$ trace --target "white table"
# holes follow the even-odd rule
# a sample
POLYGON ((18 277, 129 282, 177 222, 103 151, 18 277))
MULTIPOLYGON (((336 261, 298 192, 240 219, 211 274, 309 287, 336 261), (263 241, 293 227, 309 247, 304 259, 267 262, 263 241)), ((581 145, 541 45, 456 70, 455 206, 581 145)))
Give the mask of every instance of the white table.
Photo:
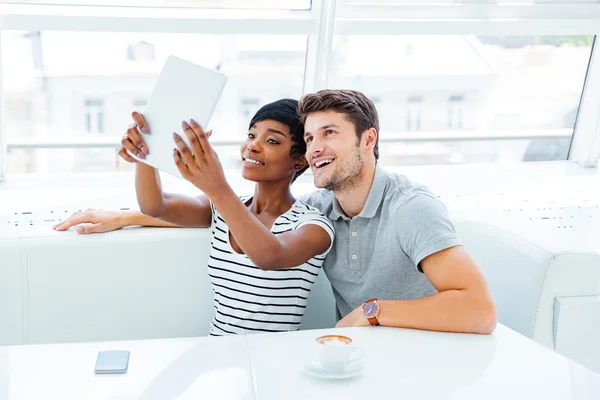
POLYGON ((279 334, 258 334, 238 337, 173 339, 99 343, 0 347, 0 400, 49 398, 72 399, 254 399, 261 400, 328 399, 411 399, 436 400, 525 399, 600 400, 600 375, 590 371, 499 324, 493 335, 485 336, 428 332, 377 327, 295 332, 279 334), (302 364, 309 356, 316 337, 333 332, 350 336, 364 351, 364 373, 348 380, 328 381, 311 377, 302 370, 302 364), (120 348, 132 351, 128 374, 99 376, 92 373, 98 350, 120 348))
POLYGON ((0 347, 0 399, 82 399, 142 399, 147 400, 182 399, 254 400, 253 388, 245 336, 214 338, 207 337, 96 343, 86 343, 51 345, 36 345, 0 347), (98 350, 126 349, 130 351, 130 356, 128 372, 122 375, 94 375, 94 368, 98 350))
POLYGON ((456 399, 467 400, 496 399, 509 400, 557 399, 600 400, 600 375, 586 369, 500 324, 492 336, 440 333, 378 327, 338 329, 334 332, 351 337, 356 345, 364 350, 364 373, 348 380, 328 381, 313 377, 303 372, 302 363, 311 352, 314 339, 319 335, 333 331, 304 331, 282 334, 248 336, 249 353, 255 380, 256 398, 260 400, 331 399, 392 399, 429 400, 456 399))

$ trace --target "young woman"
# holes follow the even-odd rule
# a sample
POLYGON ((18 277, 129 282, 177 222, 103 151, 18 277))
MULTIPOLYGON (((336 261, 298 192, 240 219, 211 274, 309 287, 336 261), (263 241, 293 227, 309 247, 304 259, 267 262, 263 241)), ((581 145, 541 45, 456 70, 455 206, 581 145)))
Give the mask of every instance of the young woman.
MULTIPOLYGON (((212 229, 212 238, 208 269, 214 292, 215 315, 210 327, 210 335, 244 334, 255 332, 273 332, 297 330, 307 305, 307 297, 334 239, 333 225, 320 211, 297 200, 291 195, 290 184, 308 167, 305 158, 304 128, 297 113, 297 100, 283 99, 262 107, 250 122, 247 137, 241 148, 243 178, 256 182, 254 195, 238 197, 227 182, 216 154, 208 142, 209 132, 205 133, 195 121, 182 122, 182 129, 190 144, 189 150, 178 133, 174 133, 174 161, 183 177, 201 190, 204 194, 195 198, 162 192, 158 171, 142 162, 137 164, 135 183, 137 197, 141 212, 175 226, 204 227, 212 229)), ((127 161, 135 162, 128 151, 143 159, 148 152, 142 136, 152 134, 142 115, 134 112, 134 121, 123 138, 120 156, 127 161)))

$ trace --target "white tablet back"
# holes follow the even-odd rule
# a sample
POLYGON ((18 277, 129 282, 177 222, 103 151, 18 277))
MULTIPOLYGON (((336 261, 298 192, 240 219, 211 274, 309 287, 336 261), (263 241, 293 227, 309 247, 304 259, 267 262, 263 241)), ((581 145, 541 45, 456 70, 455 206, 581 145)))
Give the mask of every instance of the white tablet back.
POLYGON ((175 146, 173 139, 173 132, 177 132, 189 146, 189 144, 181 126, 182 121, 196 120, 206 130, 211 117, 218 102, 227 80, 225 75, 170 55, 162 70, 155 87, 143 113, 150 130, 150 135, 140 133, 148 146, 149 152, 145 160, 139 159, 149 165, 178 177, 181 177, 173 158, 173 150, 175 146))

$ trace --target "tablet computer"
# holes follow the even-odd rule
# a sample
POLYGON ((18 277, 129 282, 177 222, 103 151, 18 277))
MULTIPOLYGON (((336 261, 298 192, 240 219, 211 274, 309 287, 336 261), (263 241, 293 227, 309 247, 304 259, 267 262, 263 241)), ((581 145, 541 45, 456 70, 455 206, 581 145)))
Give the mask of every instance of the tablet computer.
POLYGON ((132 155, 137 160, 178 177, 181 177, 173 158, 173 150, 176 146, 173 139, 173 132, 178 132, 189 147, 189 142, 183 132, 181 125, 182 121, 193 119, 197 122, 206 130, 227 81, 227 77, 219 72, 203 67, 174 56, 169 56, 163 68, 143 113, 145 119, 150 129, 150 134, 139 133, 148 145, 149 153, 144 160, 132 155))

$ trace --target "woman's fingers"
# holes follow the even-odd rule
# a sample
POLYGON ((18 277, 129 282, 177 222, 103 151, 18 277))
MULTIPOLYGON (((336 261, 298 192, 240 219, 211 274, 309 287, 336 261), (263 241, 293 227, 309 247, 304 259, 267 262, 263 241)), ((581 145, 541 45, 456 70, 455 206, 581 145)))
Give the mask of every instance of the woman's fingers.
POLYGON ((146 122, 144 117, 141 113, 137 112, 132 112, 132 117, 136 124, 144 134, 149 134, 150 132, 149 128, 146 122))
POLYGON ((187 165, 183 162, 182 157, 178 149, 174 149, 173 152, 173 156, 176 166, 181 174, 184 178, 184 179, 188 179, 189 171, 189 169, 187 165))
POLYGON ((138 161, 130 155, 124 147, 121 147, 121 148, 118 153, 119 156, 126 161, 132 163, 137 163, 138 161))
POLYGON ((148 148, 145 143, 138 131, 138 126, 134 124, 131 124, 128 129, 125 136, 124 135, 123 140, 129 139, 130 142, 134 145, 136 150, 135 154, 140 153, 145 157, 148 153, 148 148))
POLYGON ((191 150, 195 157, 200 157, 204 155, 204 150, 201 145, 197 133, 186 121, 182 121, 182 128, 186 137, 187 137, 191 150))
POLYGON ((122 138, 121 143, 123 148, 124 148, 136 156, 142 159, 146 158, 145 157, 144 153, 137 147, 135 145, 130 138, 127 135, 122 138))
POLYGON ((188 167, 193 166, 195 161, 194 156, 190 151, 190 150, 186 144, 183 140, 178 134, 174 132, 173 137, 180 157, 188 167))
POLYGON ((203 129, 195 120, 191 119, 189 126, 193 133, 194 139, 198 142, 199 146, 204 154, 210 153, 211 147, 208 141, 208 136, 203 129))

